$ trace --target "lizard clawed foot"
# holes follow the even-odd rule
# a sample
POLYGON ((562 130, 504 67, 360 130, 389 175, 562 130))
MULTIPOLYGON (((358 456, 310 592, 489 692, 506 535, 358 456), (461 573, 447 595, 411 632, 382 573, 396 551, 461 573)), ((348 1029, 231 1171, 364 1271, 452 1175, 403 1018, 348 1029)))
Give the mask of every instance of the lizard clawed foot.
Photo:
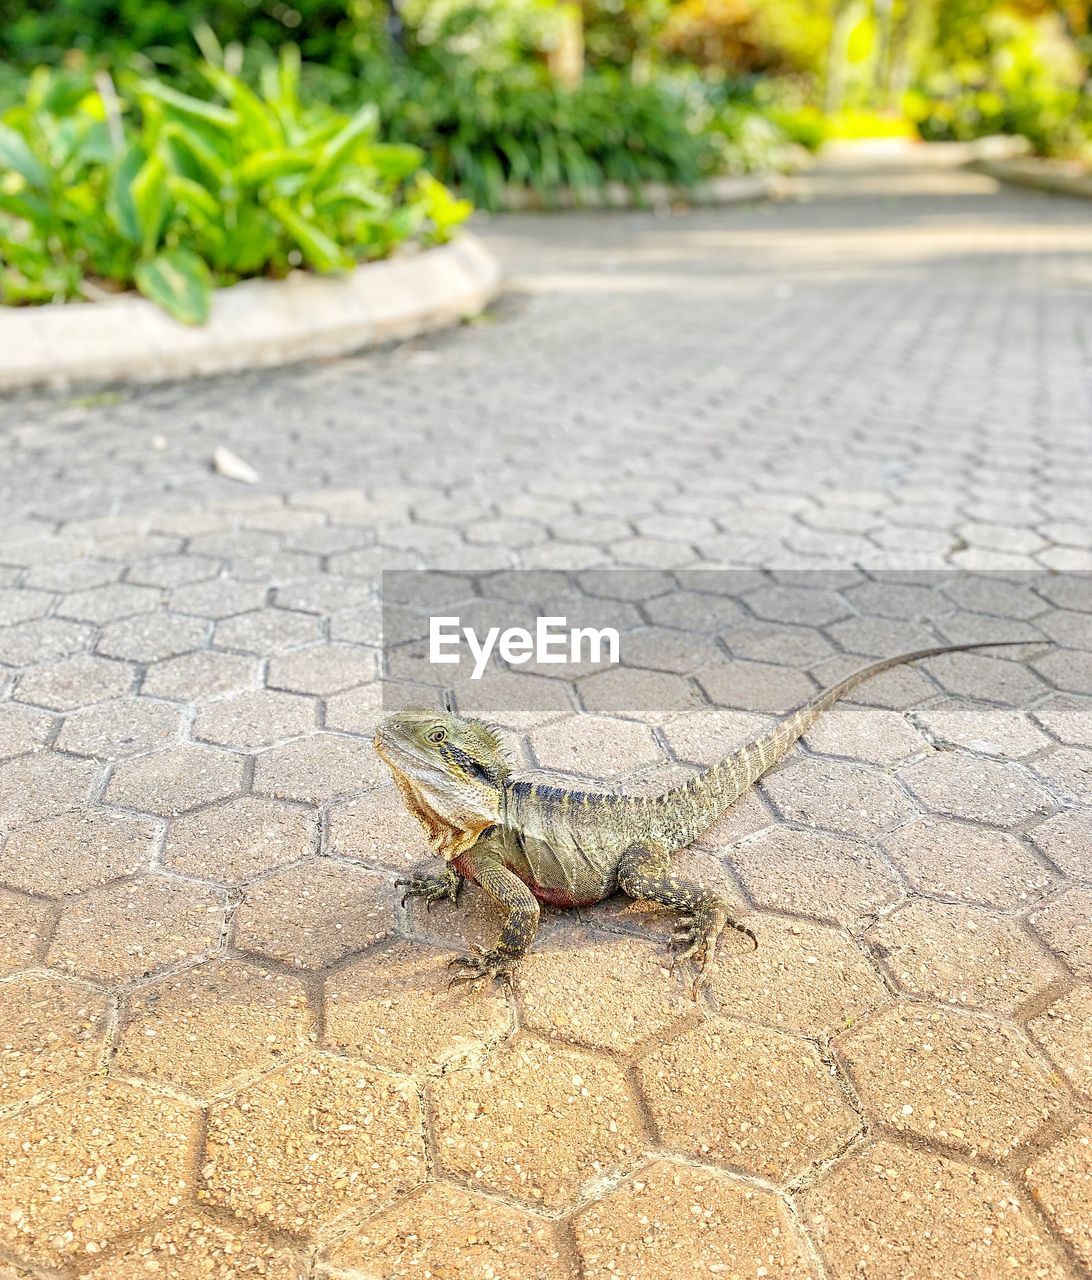
POLYGON ((396 881, 396 887, 403 887, 405 891, 400 899, 403 907, 411 897, 424 897, 426 904, 426 910, 430 910, 435 902, 446 899, 456 904, 462 884, 462 878, 454 874, 450 875, 428 876, 417 875, 407 878, 401 878, 396 881))
POLYGON ((456 971, 449 979, 448 986, 466 983, 474 983, 487 979, 493 980, 500 978, 510 985, 512 980, 512 975, 520 958, 500 948, 486 949, 477 945, 474 950, 478 953, 472 956, 457 956, 448 962, 448 968, 456 971))
POLYGON ((757 951, 757 937, 751 930, 732 919, 722 907, 715 905, 702 905, 678 918, 670 944, 674 953, 670 969, 673 974, 678 965, 694 956, 696 972, 691 989, 691 997, 696 1001, 698 992, 707 984, 713 968, 718 940, 723 929, 728 926, 748 937, 757 951))

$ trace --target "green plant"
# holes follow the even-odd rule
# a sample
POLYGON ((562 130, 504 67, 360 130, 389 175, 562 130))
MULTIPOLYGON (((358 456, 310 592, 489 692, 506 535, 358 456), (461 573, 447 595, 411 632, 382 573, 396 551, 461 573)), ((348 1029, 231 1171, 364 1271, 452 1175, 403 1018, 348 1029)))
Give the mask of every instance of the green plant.
POLYGON ((614 182, 634 189, 647 180, 689 185, 704 175, 712 161, 710 146, 697 133, 690 103, 674 86, 660 82, 639 85, 615 73, 591 74, 576 89, 566 90, 550 80, 542 68, 525 65, 496 76, 456 63, 443 75, 425 73, 412 67, 365 66, 364 75, 395 138, 423 147, 435 174, 487 209, 501 206, 508 186, 532 189, 548 206, 564 188, 582 198, 614 182))
POLYGON ((197 323, 206 318, 212 287, 251 275, 281 276, 297 265, 328 273, 348 269, 356 262, 385 256, 405 240, 443 241, 471 210, 422 168, 423 152, 409 144, 378 142, 378 111, 368 102, 351 114, 300 103, 298 53, 289 47, 264 70, 258 91, 211 60, 199 68, 211 91, 204 98, 187 94, 158 79, 127 76, 116 94, 109 78, 36 70, 22 102, 0 116, 0 299, 12 303, 85 297, 133 285, 182 321, 197 323))

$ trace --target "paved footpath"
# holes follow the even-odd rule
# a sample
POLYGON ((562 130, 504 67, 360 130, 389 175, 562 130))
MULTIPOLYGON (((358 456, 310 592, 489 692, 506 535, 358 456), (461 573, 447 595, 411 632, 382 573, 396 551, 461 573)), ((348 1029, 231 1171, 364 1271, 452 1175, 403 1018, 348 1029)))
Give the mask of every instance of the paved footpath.
MULTIPOLYGON (((2 406, 0 461, 0 1272, 80 1278, 376 1276, 544 1280, 610 1277, 1070 1277, 1092 1267, 1092 549, 1089 367, 1092 224, 1087 203, 996 188, 931 157, 824 169, 779 205, 692 213, 498 218, 485 233, 510 270, 511 292, 485 322, 394 350, 298 369, 118 394, 21 397, 2 406), (527 762, 653 789, 720 755, 852 665, 922 643, 1012 636, 1028 645, 889 672, 830 715, 780 769, 680 861, 735 902, 761 940, 755 954, 728 939, 712 990, 696 1006, 666 967, 664 916, 616 902, 576 915, 551 914, 513 990, 446 989, 445 959, 494 931, 497 918, 472 890, 455 911, 400 906, 394 879, 422 861, 422 844, 369 746, 379 707, 379 569, 421 566, 460 570, 559 569, 588 603, 615 595, 635 670, 513 677, 490 709, 527 762), (224 445, 261 474, 249 489, 214 473, 209 459, 224 445)), ((489 591, 517 599, 526 579, 502 572, 489 591)))

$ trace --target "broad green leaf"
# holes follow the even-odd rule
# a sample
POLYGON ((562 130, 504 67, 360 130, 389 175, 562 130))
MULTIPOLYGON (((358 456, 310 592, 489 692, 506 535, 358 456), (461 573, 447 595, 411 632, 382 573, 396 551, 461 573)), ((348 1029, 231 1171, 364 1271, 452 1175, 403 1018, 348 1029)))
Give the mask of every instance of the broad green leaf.
POLYGON ((151 256, 156 247, 169 205, 169 194, 167 188, 167 170, 162 157, 158 152, 149 156, 132 180, 131 189, 132 203, 140 232, 142 252, 145 257, 151 256))
POLYGON ((434 227, 439 238, 446 239, 453 228, 465 221, 474 210, 470 201, 456 198, 447 188, 430 174, 422 171, 416 178, 416 187, 424 202, 426 212, 434 227))
POLYGON ((213 285, 211 274, 207 266, 196 254, 184 249, 175 249, 162 252, 155 257, 139 262, 134 271, 135 283, 142 294, 160 306, 180 322, 193 325, 204 323, 208 317, 213 285))
POLYGON ((229 219, 224 234, 216 247, 213 261, 219 270, 239 275, 254 274, 268 264, 276 252, 279 239, 277 224, 267 210, 247 204, 241 207, 233 218, 229 219))
POLYGON ((143 237, 139 218, 137 214, 132 188, 134 179, 144 164, 146 159, 143 149, 135 142, 126 151, 113 174, 108 206, 117 228, 125 239, 136 245, 141 244, 143 237))
POLYGON ((201 69, 214 88, 231 103, 234 110, 235 126, 250 147, 266 149, 275 147, 284 143, 283 132, 275 112, 263 102, 239 77, 233 76, 222 69, 205 64, 201 69))
POLYGON ((251 153, 234 171, 239 185, 252 186, 284 175, 311 172, 315 162, 314 152, 306 148, 292 148, 283 147, 251 153))
POLYGON ((31 188, 42 192, 48 189, 49 181, 48 171, 35 156, 27 142, 16 130, 0 122, 0 172, 6 168, 18 173, 31 188))
POLYGON ((182 151, 196 167, 196 171, 202 174, 205 185, 214 193, 232 182, 231 168, 218 153, 197 131, 175 122, 169 122, 164 128, 162 138, 169 144, 176 155, 178 150, 182 151))
POLYGON ((161 102, 178 114, 206 122, 225 130, 233 130, 238 126, 239 120, 237 113, 229 109, 186 94, 158 81, 149 79, 141 81, 138 87, 141 94, 161 102))
POLYGON ((369 149, 369 156, 382 176, 394 181, 399 181, 410 176, 418 170, 425 161, 425 153, 419 148, 409 144, 374 144, 369 149))
POLYGON ((223 210, 221 204, 202 184, 178 174, 170 174, 167 178, 167 188, 170 195, 178 202, 198 211, 211 221, 222 218, 223 210))
MULTIPOLYGON (((378 110, 373 104, 368 103, 359 108, 334 137, 323 146, 315 167, 314 185, 318 185, 323 179, 336 170, 338 165, 347 157, 362 138, 373 135, 378 121, 378 110)), ((420 160, 412 165, 416 168, 420 160)))
POLYGON ((319 227, 296 211, 283 199, 270 200, 269 208, 296 243, 308 263, 320 272, 325 273, 348 269, 352 264, 351 258, 319 227))

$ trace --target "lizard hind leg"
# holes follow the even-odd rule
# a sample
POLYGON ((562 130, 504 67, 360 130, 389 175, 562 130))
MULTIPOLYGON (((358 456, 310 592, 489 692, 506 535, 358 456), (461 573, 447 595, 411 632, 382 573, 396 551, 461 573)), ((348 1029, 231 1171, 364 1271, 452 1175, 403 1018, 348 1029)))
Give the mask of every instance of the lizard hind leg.
POLYGON ((692 957, 697 967, 691 994, 696 999, 698 990, 706 984, 713 969, 718 941, 725 926, 733 928, 748 937, 757 950, 757 938, 751 930, 733 919, 725 902, 699 884, 675 875, 668 852, 645 846, 633 846, 624 853, 619 868, 618 883, 623 892, 635 899, 651 900, 680 911, 671 943, 676 952, 671 968, 692 957))

